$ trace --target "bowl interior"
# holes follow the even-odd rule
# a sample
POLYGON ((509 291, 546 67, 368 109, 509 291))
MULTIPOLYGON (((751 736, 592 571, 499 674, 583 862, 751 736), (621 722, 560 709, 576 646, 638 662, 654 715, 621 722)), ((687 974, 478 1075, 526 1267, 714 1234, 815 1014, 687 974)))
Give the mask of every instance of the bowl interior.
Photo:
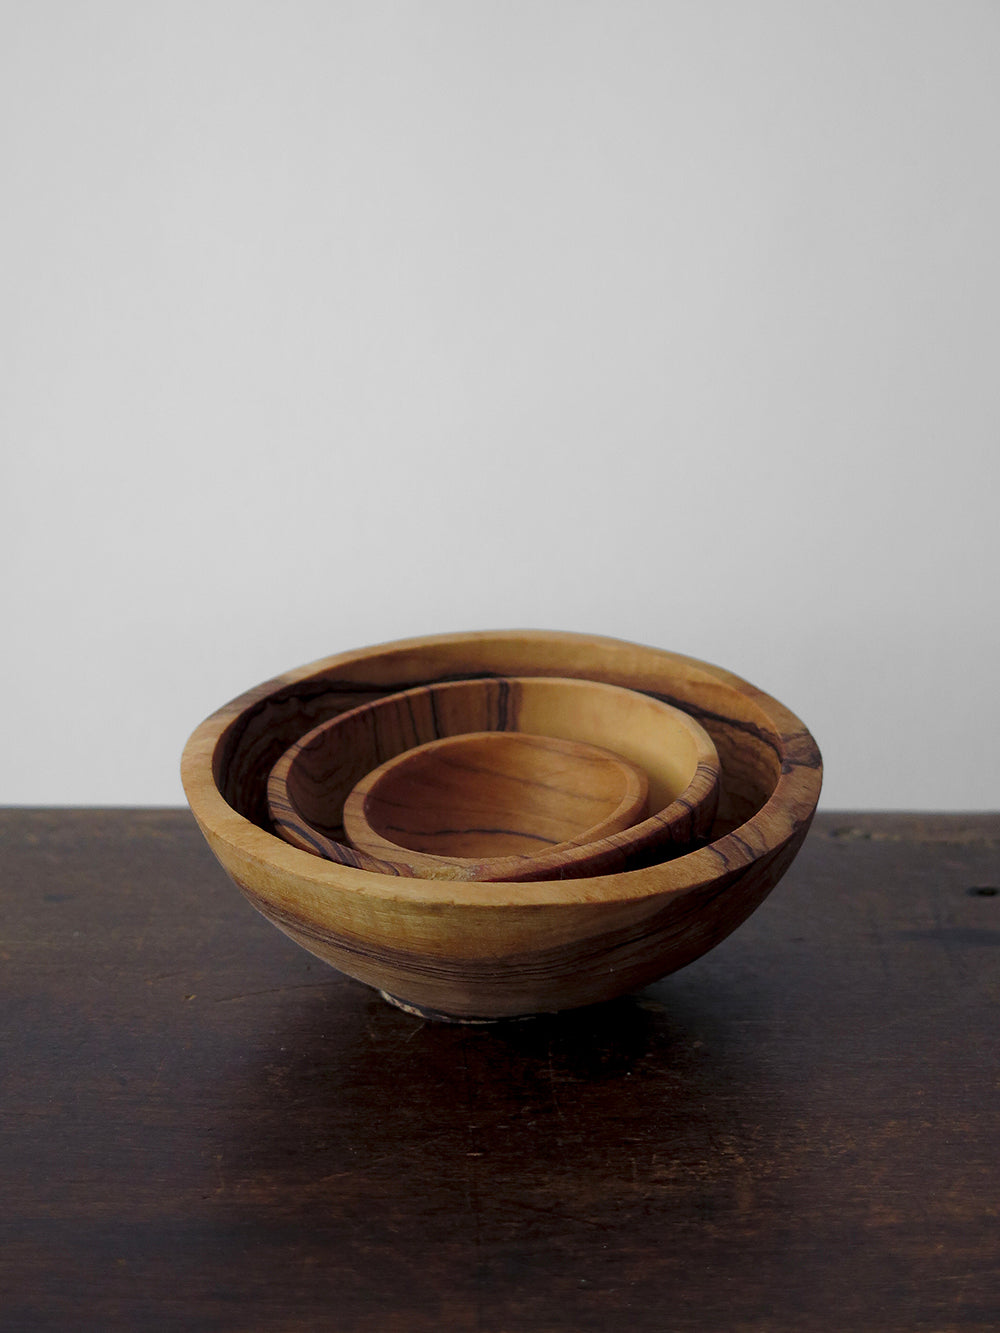
POLYGON ((649 784, 642 770, 598 746, 521 732, 486 731, 448 737, 410 750, 373 770, 355 786, 343 806, 343 822, 348 841, 360 850, 394 859, 409 851, 440 858, 478 859, 522 855, 593 841, 629 827, 644 818, 649 784))
MULTIPOLYGON (((715 744, 722 774, 718 809, 709 835, 715 841, 753 818, 769 801, 779 780, 787 745, 780 728, 783 711, 744 683, 681 656, 609 640, 585 640, 585 654, 578 636, 535 633, 446 637, 369 650, 363 655, 350 655, 265 684, 234 702, 211 753, 215 786, 229 806, 252 823, 273 834, 267 799, 268 776, 281 755, 307 731, 352 709, 406 689, 456 680, 494 680, 506 669, 521 676, 580 678, 620 685, 682 709, 700 722, 715 744)), ((802 734, 809 764, 816 746, 800 729, 791 739, 802 734)))
POLYGON ((627 759, 648 776, 650 817, 578 848, 540 850, 529 864, 466 864, 441 878, 505 880, 548 879, 617 872, 647 856, 676 855, 709 832, 718 801, 719 762, 708 732, 684 713, 647 695, 607 683, 570 678, 532 676, 449 681, 396 693, 327 720, 297 740, 276 762, 268 780, 269 811, 276 829, 287 842, 331 860, 380 873, 439 877, 428 861, 419 871, 399 858, 376 856, 349 846, 341 827, 343 806, 352 787, 381 764, 431 740, 480 730, 525 732, 602 746, 627 759))

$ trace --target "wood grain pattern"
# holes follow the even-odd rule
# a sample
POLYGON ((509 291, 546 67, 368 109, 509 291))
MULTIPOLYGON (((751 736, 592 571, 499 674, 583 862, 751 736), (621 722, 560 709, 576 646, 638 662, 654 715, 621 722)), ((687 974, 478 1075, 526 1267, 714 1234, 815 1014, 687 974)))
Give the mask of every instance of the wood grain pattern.
POLYGON ((268 682, 221 709, 194 731, 184 752, 182 774, 189 803, 212 849, 249 900, 284 932, 336 967, 419 1006, 467 1017, 512 1015, 583 1005, 620 995, 690 963, 731 933, 763 900, 797 855, 814 814, 821 784, 821 756, 805 725, 783 705, 729 671, 678 654, 610 639, 542 631, 507 631, 438 636, 337 655, 268 682), (462 885, 396 878, 329 863, 285 844, 271 832, 266 809, 267 775, 283 751, 308 729, 358 703, 431 681, 520 675, 566 676, 618 684, 677 705, 699 719, 716 744, 722 769, 722 795, 711 844, 672 861, 583 881, 462 885))
POLYGON ((997 1262, 1000 892, 1000 816, 821 814, 785 881, 739 931, 683 972, 608 1005, 479 1028, 421 1023, 280 936, 233 891, 187 810, 0 810, 3 886, 0 1133, 0 1326, 12 1333, 318 1333, 912 1333, 989 1333, 1000 1326, 1000 1273, 997 1262))
POLYGON ((525 732, 612 748, 647 774, 651 815, 639 823, 590 844, 587 849, 551 850, 527 861, 510 861, 506 876, 480 872, 476 862, 439 879, 536 881, 621 872, 654 856, 662 860, 684 851, 709 831, 718 808, 720 774, 717 753, 709 736, 694 719, 662 702, 620 687, 577 679, 527 677, 445 682, 388 696, 323 722, 295 742, 276 763, 268 779, 268 809, 277 832, 294 845, 343 865, 381 874, 412 875, 412 868, 404 862, 379 858, 347 844, 341 830, 343 805, 353 787, 384 762, 432 740, 483 730, 525 732))
POLYGON ((367 775, 350 792, 343 806, 344 831, 351 845, 400 869, 429 878, 506 880, 528 863, 540 853, 568 855, 566 874, 585 874, 586 846, 628 829, 645 818, 649 783, 644 771, 602 748, 545 736, 513 732, 479 732, 432 742, 391 759, 367 775))

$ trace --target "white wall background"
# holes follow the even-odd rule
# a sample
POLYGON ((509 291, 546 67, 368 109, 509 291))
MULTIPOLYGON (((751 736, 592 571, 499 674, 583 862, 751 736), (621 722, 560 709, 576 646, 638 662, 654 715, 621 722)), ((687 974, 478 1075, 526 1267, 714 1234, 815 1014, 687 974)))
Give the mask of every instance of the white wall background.
POLYGON ((192 726, 228 697, 281 670, 354 645, 449 629, 544 625, 629 637, 724 663, 784 700, 813 728, 827 759, 826 807, 988 808, 1000 804, 998 453, 1000 446, 1000 7, 991 0, 762 0, 598 0, 231 1, 28 0, 0 5, 0 316, 5 747, 0 799, 9 803, 179 803, 178 754, 192 726))

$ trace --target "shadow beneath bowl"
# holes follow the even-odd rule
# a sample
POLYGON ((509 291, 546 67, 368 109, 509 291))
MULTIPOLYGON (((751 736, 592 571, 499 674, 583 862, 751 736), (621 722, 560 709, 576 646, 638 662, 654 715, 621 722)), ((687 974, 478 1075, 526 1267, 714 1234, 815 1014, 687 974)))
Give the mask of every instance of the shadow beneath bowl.
POLYGON ((540 1327, 590 1328, 592 1293, 601 1288, 618 1327, 628 1327, 629 1301, 683 1284, 691 1260, 713 1266, 730 1262, 734 1231, 757 1199, 782 1214, 786 1183, 773 1175, 778 1143, 793 1130, 784 1040, 801 1053, 812 1045, 800 1031, 811 1021, 788 1003, 800 976, 764 926, 746 941, 644 991, 584 1009, 475 1026, 430 1023, 391 1007, 370 989, 342 978, 273 1003, 274 1028, 231 1048, 230 1062, 207 1095, 224 1104, 226 1131, 214 1139, 222 1186, 212 1204, 222 1245, 252 1252, 267 1299, 310 1297, 310 1311, 337 1312, 338 1327, 411 1330, 540 1327))
POLYGON ((393 1008, 362 986, 334 1008, 319 995, 296 1007, 286 1028, 276 1031, 229 1092, 234 1104, 231 1139, 222 1146, 229 1171, 250 1184, 262 1203, 278 1200, 312 1222, 364 1215, 368 1227, 431 1226, 442 1243, 468 1226, 470 1208, 499 1227, 552 1213, 577 1226, 613 1227, 645 1198, 644 1185, 666 1172, 692 1173, 691 1182, 727 1169, 718 1145, 738 1135, 741 1099, 758 1097, 765 1075, 742 1040, 739 1014, 749 998, 711 977, 700 981, 662 982, 642 993, 579 1010, 475 1026, 429 1023, 393 1008), (470 1204, 473 1177, 482 1196, 470 1204))

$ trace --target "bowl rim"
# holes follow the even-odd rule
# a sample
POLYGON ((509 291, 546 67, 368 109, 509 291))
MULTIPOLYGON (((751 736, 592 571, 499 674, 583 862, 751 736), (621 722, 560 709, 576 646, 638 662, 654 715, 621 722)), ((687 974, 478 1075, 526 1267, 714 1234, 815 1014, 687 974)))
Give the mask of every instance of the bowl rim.
MULTIPOLYGON (((822 785, 822 760, 816 742, 800 719, 780 702, 725 668, 680 653, 611 637, 567 631, 511 630, 456 632, 395 640, 331 655, 281 674, 243 693, 210 714, 189 736, 181 760, 182 783, 192 812, 213 850, 221 844, 228 849, 225 863, 262 870, 283 899, 277 880, 289 880, 321 901, 348 894, 434 910, 446 906, 493 909, 632 902, 715 886, 720 893, 731 879, 769 854, 775 854, 813 819, 822 785), (585 646, 620 654, 633 650, 663 663, 704 673, 745 699, 761 714, 776 738, 780 770, 773 792, 751 818, 707 845, 666 862, 600 876, 542 881, 441 881, 385 875, 338 864, 292 846, 239 813, 224 798, 214 779, 214 760, 218 745, 244 712, 315 677, 374 658, 387 658, 434 649, 473 648, 534 643, 585 646)), ((526 674, 508 666, 495 674, 526 674)), ((411 686, 397 684, 383 691, 388 694, 411 686)))

